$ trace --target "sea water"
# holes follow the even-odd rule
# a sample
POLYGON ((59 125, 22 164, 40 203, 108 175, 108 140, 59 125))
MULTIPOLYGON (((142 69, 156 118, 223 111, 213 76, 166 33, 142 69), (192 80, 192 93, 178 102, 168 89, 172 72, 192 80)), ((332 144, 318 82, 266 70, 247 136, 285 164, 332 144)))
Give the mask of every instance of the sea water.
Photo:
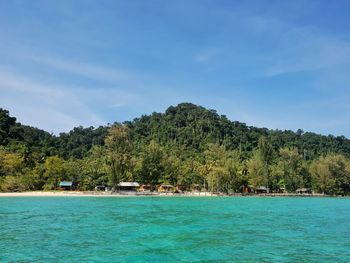
POLYGON ((0 197, 0 262, 350 262, 350 198, 340 198, 216 197, 69 197, 0 197))

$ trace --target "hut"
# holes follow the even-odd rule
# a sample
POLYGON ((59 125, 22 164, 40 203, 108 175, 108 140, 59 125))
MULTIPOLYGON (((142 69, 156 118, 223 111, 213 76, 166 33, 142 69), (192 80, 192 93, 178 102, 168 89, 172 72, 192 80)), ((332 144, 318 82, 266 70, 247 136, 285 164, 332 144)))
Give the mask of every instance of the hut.
POLYGON ((276 192, 279 193, 285 193, 286 191, 285 187, 279 187, 276 192))
POLYGON ((296 190, 296 193, 299 194, 312 194, 312 192, 310 188, 300 188, 296 190))
POLYGON ((248 194, 253 192, 253 188, 250 186, 243 184, 245 185, 241 185, 239 189, 242 194, 248 194))
POLYGON ((99 185, 101 186, 96 186, 95 189, 95 191, 107 191, 105 192, 110 191, 111 191, 111 187, 103 185, 99 185))
POLYGON ((158 191, 158 192, 165 193, 172 193, 174 190, 174 186, 172 185, 163 184, 159 186, 158 191))
POLYGON ((152 188, 150 184, 142 184, 139 189, 139 192, 151 192, 152 188))
POLYGON ((255 191, 257 194, 265 194, 269 192, 269 189, 264 186, 260 186, 256 188, 255 191))
POLYGON ((73 182, 71 181, 61 181, 59 184, 59 189, 65 191, 72 190, 73 188, 73 182))
POLYGON ((119 192, 136 192, 139 188, 139 183, 135 182, 120 182, 117 186, 118 193, 119 192))
POLYGON ((176 185, 176 187, 175 192, 178 193, 182 193, 186 191, 186 186, 185 185, 181 185, 180 184, 176 185))
POLYGON ((193 184, 192 187, 192 192, 200 192, 201 190, 201 186, 198 184, 193 184))

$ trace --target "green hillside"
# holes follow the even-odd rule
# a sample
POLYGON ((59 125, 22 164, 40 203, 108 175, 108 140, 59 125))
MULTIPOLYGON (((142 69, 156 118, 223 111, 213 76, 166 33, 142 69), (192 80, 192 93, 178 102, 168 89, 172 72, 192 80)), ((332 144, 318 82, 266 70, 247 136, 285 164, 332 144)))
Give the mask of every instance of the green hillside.
POLYGON ((350 140, 342 136, 325 136, 299 130, 295 132, 252 127, 240 122, 228 120, 226 116, 217 114, 216 110, 211 110, 189 103, 183 103, 176 106, 171 106, 163 113, 154 113, 120 124, 116 123, 111 127, 107 126, 83 128, 78 126, 71 131, 56 136, 42 130, 21 124, 4 109, 0 109, 0 187, 1 191, 55 189, 60 180, 73 180, 79 190, 93 189, 95 185, 104 184, 115 185, 121 180, 136 180, 143 183, 158 184, 164 182, 174 184, 182 184, 189 188, 198 185, 209 190, 228 192, 238 191, 241 185, 266 186, 275 191, 285 188, 290 192, 302 187, 312 187, 315 191, 336 194, 345 194, 349 193, 350 169, 349 161, 350 151, 350 140))

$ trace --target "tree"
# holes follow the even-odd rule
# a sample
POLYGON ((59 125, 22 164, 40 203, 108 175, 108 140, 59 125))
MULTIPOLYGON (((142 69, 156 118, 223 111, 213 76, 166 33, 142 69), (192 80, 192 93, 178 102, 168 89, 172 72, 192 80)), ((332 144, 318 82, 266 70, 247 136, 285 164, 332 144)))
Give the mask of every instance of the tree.
POLYGON ((141 168, 139 172, 139 177, 142 183, 151 184, 152 186, 153 187, 158 184, 165 172, 164 163, 164 155, 163 150, 159 145, 159 144, 154 141, 151 141, 147 147, 142 157, 142 161, 141 168))
POLYGON ((285 185, 285 186, 288 191, 292 191, 294 192, 297 188, 301 187, 303 183, 303 179, 301 175, 302 173, 302 157, 299 153, 297 148, 283 148, 279 150, 281 160, 280 160, 282 168, 282 171, 283 175, 282 175, 285 185))
POLYGON ((177 169, 179 170, 178 181, 179 184, 184 185, 189 189, 195 186, 197 187, 201 185, 204 189, 204 181, 203 177, 200 172, 201 163, 193 157, 187 157, 187 158, 183 160, 178 164, 182 165, 177 169))
POLYGON ((21 181, 23 177, 21 176, 23 172, 24 168, 24 160, 22 155, 18 153, 8 152, 4 147, 0 147, 0 191, 19 191, 26 190, 21 181))
POLYGON ((64 160, 60 158, 57 156, 51 156, 46 159, 44 165, 44 171, 43 176, 46 182, 44 186, 44 190, 53 190, 58 188, 59 184, 59 182, 65 180, 70 179, 68 174, 67 173, 67 168, 64 160))
POLYGON ((23 156, 17 153, 13 153, 8 151, 3 148, 0 147, 0 176, 19 175, 24 164, 24 161, 23 156))
POLYGON ((240 160, 241 156, 239 152, 237 151, 232 151, 234 152, 230 152, 228 158, 226 162, 226 167, 228 170, 228 187, 227 192, 232 191, 237 192, 243 184, 247 183, 247 178, 245 178, 243 173, 244 169, 244 167, 242 161, 240 160))
POLYGON ((204 152, 205 164, 204 170, 203 170, 205 178, 208 183, 208 188, 212 191, 214 190, 228 193, 231 190, 237 188, 237 179, 239 182, 238 175, 239 173, 237 164, 238 160, 237 152, 235 153, 226 150, 224 146, 221 146, 217 144, 209 144, 208 149, 204 152))
POLYGON ((0 108, 0 145, 6 145, 9 141, 11 137, 10 134, 12 126, 13 128, 16 124, 16 118, 12 117, 9 116, 9 111, 8 111, 4 109, 0 108))
POLYGON ((324 157, 321 157, 313 161, 310 167, 310 172, 312 177, 314 189, 320 192, 327 194, 349 194, 350 190, 349 186, 350 182, 350 164, 348 160, 344 156, 337 154, 331 154, 324 157))
POLYGON ((265 185, 268 183, 265 170, 265 163, 261 160, 261 155, 258 151, 254 151, 253 155, 247 162, 247 167, 249 179, 249 183, 255 188, 259 187, 260 186, 265 185))
POLYGON ((106 158, 106 148, 101 146, 93 146, 88 155, 84 160, 84 167, 83 176, 81 179, 80 185, 79 187, 83 190, 92 190, 95 186, 100 185, 108 185, 108 181, 109 181, 107 173, 106 158))
POLYGON ((272 144, 265 138, 267 137, 260 137, 258 144, 258 149, 257 153, 263 165, 263 169, 262 171, 264 178, 265 176, 267 188, 271 188, 271 165, 274 159, 274 150, 272 144))
POLYGON ((179 181, 184 182, 184 174, 185 164, 181 162, 181 160, 177 157, 173 155, 164 156, 163 162, 164 168, 164 175, 162 176, 165 183, 168 183, 174 185, 178 184, 179 181))
POLYGON ((264 137, 260 137, 258 144, 258 148, 254 151, 252 157, 248 160, 247 165, 248 172, 249 176, 249 182, 256 188, 265 185, 269 188, 271 188, 271 165, 274 159, 274 151, 272 146, 270 142, 264 137))
POLYGON ((109 168, 111 181, 114 191, 119 183, 119 182, 127 178, 127 174, 131 171, 132 167, 132 154, 131 156, 132 149, 132 145, 129 138, 129 128, 124 125, 115 125, 109 129, 108 134, 105 140, 106 150, 106 162, 109 168))
POLYGON ((338 194, 349 194, 348 166, 350 154, 350 140, 343 136, 322 136, 311 132, 270 130, 264 128, 250 127, 243 123, 228 120, 226 116, 220 115, 215 111, 189 103, 169 107, 164 113, 152 113, 125 123, 98 127, 76 127, 71 131, 57 136, 36 128, 21 124, 4 109, 0 109, 0 189, 56 189, 57 181, 65 178, 74 179, 79 190, 89 190, 100 184, 111 184, 115 188, 120 181, 137 179, 141 182, 156 184, 163 182, 174 184, 183 184, 189 187, 195 184, 214 191, 234 191, 243 184, 250 183, 257 187, 263 185, 273 190, 284 187, 293 192, 298 186, 311 187, 315 190, 338 194), (56 165, 58 170, 53 172, 56 165))

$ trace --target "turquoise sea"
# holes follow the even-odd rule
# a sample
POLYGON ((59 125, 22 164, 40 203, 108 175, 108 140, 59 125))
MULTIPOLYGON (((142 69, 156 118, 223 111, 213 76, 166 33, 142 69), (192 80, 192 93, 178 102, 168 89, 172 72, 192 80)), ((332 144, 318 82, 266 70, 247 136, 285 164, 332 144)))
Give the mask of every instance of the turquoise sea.
POLYGON ((10 197, 0 199, 0 262, 221 262, 350 262, 350 198, 317 198, 207 197, 67 197, 10 197))

